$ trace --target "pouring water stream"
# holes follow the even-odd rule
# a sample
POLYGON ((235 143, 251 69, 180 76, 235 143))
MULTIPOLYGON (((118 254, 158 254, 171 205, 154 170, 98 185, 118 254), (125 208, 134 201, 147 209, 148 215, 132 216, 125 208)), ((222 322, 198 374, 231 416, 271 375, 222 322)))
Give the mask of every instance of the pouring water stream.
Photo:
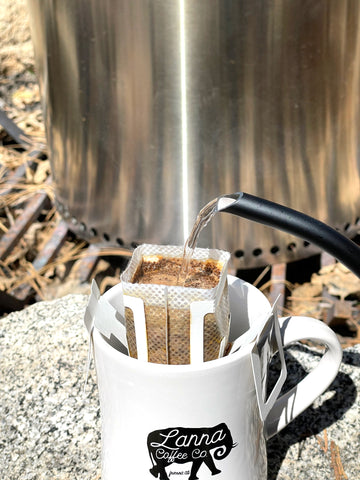
POLYGON ((200 232, 218 212, 230 213, 286 232, 301 238, 321 248, 342 263, 360 279, 360 247, 355 243, 330 226, 303 213, 273 202, 242 192, 222 195, 209 202, 199 213, 189 237, 185 243, 183 260, 178 279, 178 285, 183 285, 186 279, 187 272, 194 249, 200 232))
POLYGON ((182 262, 178 276, 177 281, 177 285, 184 286, 186 280, 189 267, 197 242, 200 233, 208 224, 218 211, 218 201, 220 197, 218 197, 211 201, 202 208, 199 213, 196 219, 190 234, 185 243, 184 248, 182 262))

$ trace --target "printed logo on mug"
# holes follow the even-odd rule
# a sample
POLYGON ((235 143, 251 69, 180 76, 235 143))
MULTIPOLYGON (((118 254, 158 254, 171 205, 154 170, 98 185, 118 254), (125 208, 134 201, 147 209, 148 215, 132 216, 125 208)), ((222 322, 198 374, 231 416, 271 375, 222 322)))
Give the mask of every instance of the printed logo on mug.
POLYGON ((147 440, 148 451, 152 464, 150 472, 155 478, 159 477, 168 480, 171 476, 182 475, 188 475, 189 480, 194 480, 200 477, 196 476, 203 463, 208 468, 212 475, 221 474, 221 470, 216 466, 215 461, 221 461, 229 455, 231 451, 236 445, 233 441, 230 431, 226 424, 222 423, 213 427, 201 428, 171 427, 166 429, 156 430, 150 433, 147 440), (186 470, 177 470, 173 468, 179 464, 187 464, 186 470), (171 466, 168 473, 165 471, 167 466, 171 466))

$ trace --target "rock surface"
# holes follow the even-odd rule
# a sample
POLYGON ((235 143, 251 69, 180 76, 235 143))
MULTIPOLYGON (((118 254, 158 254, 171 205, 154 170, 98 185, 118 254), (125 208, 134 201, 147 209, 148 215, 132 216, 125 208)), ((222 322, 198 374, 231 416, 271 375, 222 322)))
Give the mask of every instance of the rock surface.
MULTIPOLYGON (((0 319, 0 423, 0 479, 5 480, 33 480, 37 479, 78 480, 99 480, 101 476, 101 450, 99 406, 95 372, 92 367, 84 395, 84 384, 88 347, 83 321, 83 316, 88 297, 84 295, 69 295, 58 300, 38 303, 20 312, 16 312, 0 319)), ((360 442, 360 345, 344 350, 344 360, 338 375, 328 390, 309 408, 286 428, 268 442, 269 473, 268 480, 331 480, 360 479, 360 468, 358 457, 360 442)), ((319 357, 317 350, 299 346, 288 350, 287 357, 290 383, 296 383, 306 371, 315 365, 319 357)))

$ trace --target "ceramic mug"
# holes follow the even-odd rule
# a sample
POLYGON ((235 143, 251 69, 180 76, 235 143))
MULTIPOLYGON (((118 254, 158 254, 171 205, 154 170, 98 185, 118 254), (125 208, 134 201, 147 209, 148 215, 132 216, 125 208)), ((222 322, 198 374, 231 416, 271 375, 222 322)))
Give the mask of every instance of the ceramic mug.
MULTIPOLYGON (((330 384, 337 374, 342 359, 342 350, 335 334, 323 322, 307 317, 290 317, 277 320, 276 314, 263 294, 253 286, 239 279, 228 276, 231 317, 230 337, 234 340, 232 352, 223 358, 195 365, 164 365, 149 363, 129 357, 124 349, 116 348, 97 329, 93 329, 93 344, 99 391, 102 426, 102 480, 145 479, 157 478, 163 480, 206 480, 217 474, 220 480, 264 480, 267 474, 266 439, 277 433, 313 402, 330 384), (297 385, 284 395, 279 395, 286 376, 282 347, 302 339, 311 339, 328 347, 318 365, 297 385), (282 368, 275 386, 268 396, 266 391, 268 363, 276 350, 280 353, 282 368)), ((121 308, 121 283, 108 291, 103 297, 116 310, 121 308)))

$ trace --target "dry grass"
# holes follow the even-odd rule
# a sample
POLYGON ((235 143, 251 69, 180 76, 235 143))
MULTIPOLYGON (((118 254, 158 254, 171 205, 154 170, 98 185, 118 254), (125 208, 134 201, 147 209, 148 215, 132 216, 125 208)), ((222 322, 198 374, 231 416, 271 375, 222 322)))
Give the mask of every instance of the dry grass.
POLYGON ((33 50, 29 26, 29 21, 26 0, 2 0, 0 11, 0 75, 10 77, 20 73, 26 69, 32 67, 33 63, 33 50))

